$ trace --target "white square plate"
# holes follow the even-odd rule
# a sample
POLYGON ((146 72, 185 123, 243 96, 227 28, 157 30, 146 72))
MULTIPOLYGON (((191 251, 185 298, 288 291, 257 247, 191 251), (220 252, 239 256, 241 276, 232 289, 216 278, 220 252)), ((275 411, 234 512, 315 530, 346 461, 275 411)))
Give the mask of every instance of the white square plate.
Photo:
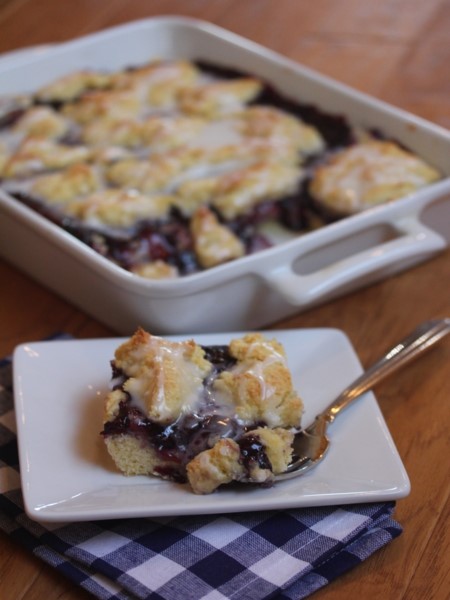
MULTIPOLYGON (((103 398, 108 389, 110 374, 109 362, 122 338, 94 340, 35 342, 17 346, 14 355, 14 387, 22 486, 26 511, 31 518, 43 521, 77 521, 98 519, 220 513, 368 502, 396 499, 407 495, 410 489, 409 480, 373 394, 369 392, 339 417, 330 430, 331 446, 328 456, 317 468, 300 478, 278 483, 269 489, 242 486, 222 489, 209 496, 193 495, 188 486, 148 477, 125 477, 115 469, 99 433, 102 428, 103 398)), ((284 345, 295 386, 305 403, 304 425, 308 424, 336 395, 363 370, 348 339, 342 332, 332 329, 302 329, 264 332, 271 337, 275 337, 284 345)), ((199 344, 226 344, 241 333, 193 335, 199 344)))

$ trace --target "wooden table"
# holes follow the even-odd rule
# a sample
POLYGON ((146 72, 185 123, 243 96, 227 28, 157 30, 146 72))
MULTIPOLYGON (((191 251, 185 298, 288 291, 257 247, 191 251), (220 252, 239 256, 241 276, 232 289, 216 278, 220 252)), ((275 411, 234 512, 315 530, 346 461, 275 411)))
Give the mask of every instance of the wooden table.
MULTIPOLYGON (((321 72, 413 112, 443 126, 450 127, 450 4, 444 0, 313 0, 107 0, 0 0, 0 53, 30 45, 54 43, 134 19, 163 14, 187 15, 209 20, 263 44, 321 72)), ((317 593, 316 597, 331 600, 362 598, 445 600, 450 589, 449 514, 450 471, 448 426, 450 394, 450 339, 377 390, 377 398, 411 479, 412 491, 409 497, 398 502, 396 517, 405 528, 402 536, 342 578, 317 593)), ((277 324, 280 328, 329 326, 340 328, 349 336, 364 365, 368 363, 423 319, 450 316, 450 250, 435 258, 404 273, 277 324)), ((111 336, 111 331, 5 263, 0 261, 0 356, 10 353, 17 343, 42 338, 56 331, 66 331, 80 338, 111 336)), ((80 600, 89 596, 1 533, 0 538, 0 595, 3 600, 42 599, 80 600)))

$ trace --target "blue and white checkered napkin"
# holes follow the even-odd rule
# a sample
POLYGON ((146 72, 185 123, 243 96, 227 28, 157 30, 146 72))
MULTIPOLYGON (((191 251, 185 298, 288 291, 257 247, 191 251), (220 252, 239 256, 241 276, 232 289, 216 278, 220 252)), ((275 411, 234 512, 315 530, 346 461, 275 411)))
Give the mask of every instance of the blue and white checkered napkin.
POLYGON ((147 519, 112 520, 81 523, 47 524, 31 521, 24 513, 20 487, 11 376, 11 360, 0 361, 0 528, 38 556, 100 599, 202 600, 301 600, 361 562, 401 533, 401 526, 391 518, 395 503, 384 503, 225 515, 147 519))

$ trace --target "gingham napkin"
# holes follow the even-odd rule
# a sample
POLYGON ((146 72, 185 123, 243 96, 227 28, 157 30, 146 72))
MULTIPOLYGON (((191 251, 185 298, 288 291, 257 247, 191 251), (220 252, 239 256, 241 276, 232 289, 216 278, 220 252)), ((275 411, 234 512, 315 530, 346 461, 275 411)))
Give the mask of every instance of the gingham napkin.
POLYGON ((0 528, 35 554, 98 598, 128 600, 136 598, 155 600, 301 600, 361 562, 401 533, 401 526, 391 517, 394 507, 393 502, 279 511, 269 511, 226 515, 147 519, 133 519, 72 523, 46 524, 32 521, 24 513, 20 486, 13 403, 11 362, 8 358, 0 361, 0 528))

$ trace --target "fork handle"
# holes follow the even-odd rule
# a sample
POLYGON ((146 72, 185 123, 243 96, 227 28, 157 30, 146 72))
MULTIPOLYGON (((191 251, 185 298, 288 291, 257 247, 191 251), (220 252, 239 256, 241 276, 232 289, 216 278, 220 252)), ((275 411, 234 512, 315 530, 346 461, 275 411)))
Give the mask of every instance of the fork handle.
POLYGON ((417 357, 423 352, 428 349, 450 332, 450 318, 427 321, 420 325, 411 333, 397 344, 346 388, 340 394, 316 419, 324 419, 330 424, 340 412, 365 392, 417 357))

